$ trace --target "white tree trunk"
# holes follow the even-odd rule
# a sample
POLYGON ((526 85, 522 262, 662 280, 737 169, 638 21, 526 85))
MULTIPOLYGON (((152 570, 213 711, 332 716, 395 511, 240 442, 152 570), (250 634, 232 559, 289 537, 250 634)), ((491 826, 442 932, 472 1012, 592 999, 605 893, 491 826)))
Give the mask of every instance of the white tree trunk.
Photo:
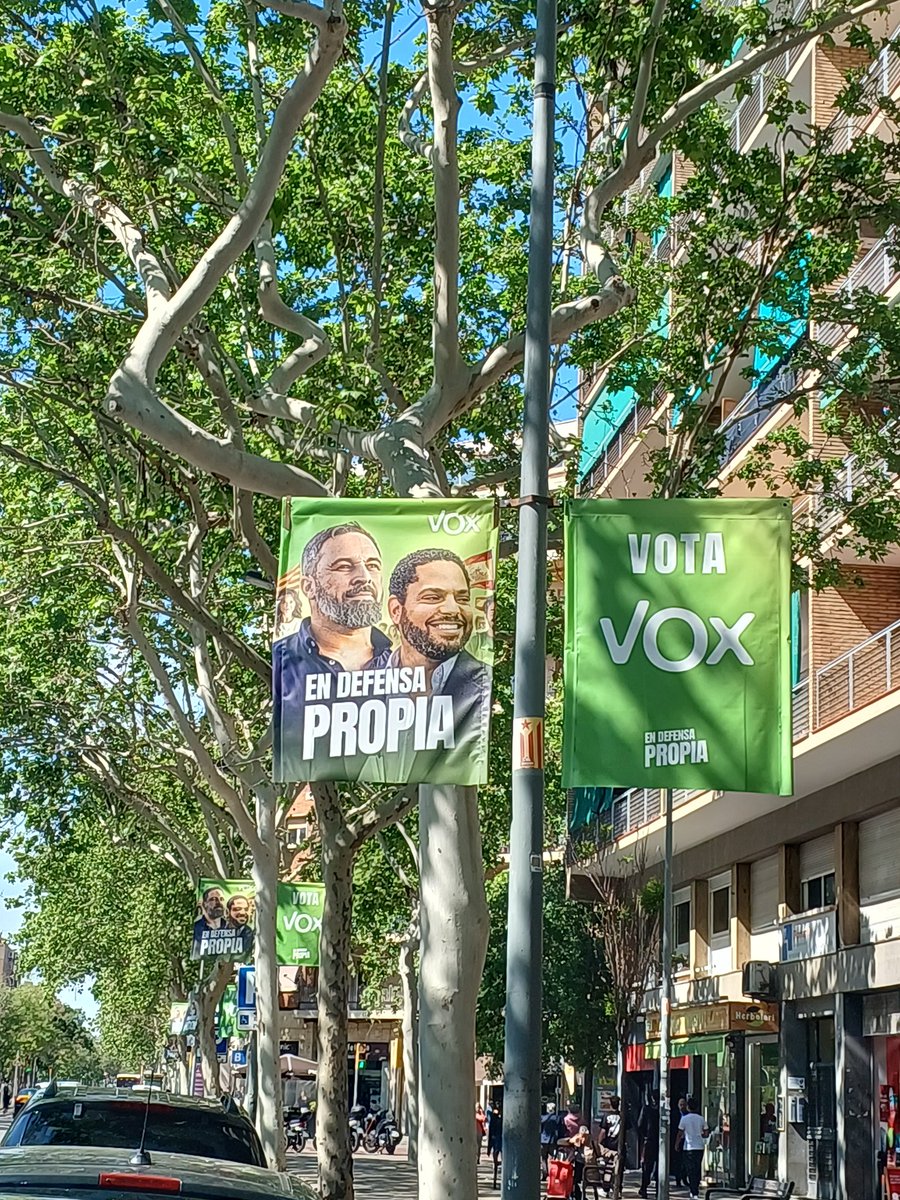
POLYGON ((217 1098, 220 1094, 220 1073, 216 1053, 215 1018, 219 1002, 233 974, 233 966, 229 961, 214 964, 212 975, 196 989, 196 1003, 198 1018, 197 1034, 201 1055, 201 1064, 205 1091, 208 1097, 217 1098))
POLYGON ((257 799, 257 821, 261 846, 254 855, 252 873, 255 890, 256 918, 255 947, 255 975, 257 1018, 256 1042, 257 1050, 257 1087, 255 1121, 270 1167, 280 1169, 284 1161, 283 1104, 280 1070, 280 1018, 278 1000, 276 943, 278 860, 274 799, 257 799))
POLYGON ((474 1063, 475 1057, 475 1012, 487 943, 489 920, 485 895, 476 788, 421 786, 419 795, 421 948, 419 986, 419 1050, 420 1102, 418 1179, 420 1200, 477 1200, 474 1063))
POLYGON ((403 1069, 405 1100, 405 1126, 408 1138, 408 1162, 415 1167, 418 1162, 419 1088, 418 1049, 418 983, 416 963, 416 956, 419 946, 418 920, 414 920, 402 941, 399 958, 399 973, 402 989, 402 1023, 403 1069))
POLYGON ((353 847, 347 844, 346 829, 340 807, 338 788, 332 784, 315 784, 314 791, 321 842, 322 877, 325 890, 319 951, 320 957, 318 993, 316 1138, 319 1174, 319 1194, 323 1200, 353 1200, 353 1182, 348 1119, 349 1103, 347 1070, 348 1012, 351 952, 353 847))

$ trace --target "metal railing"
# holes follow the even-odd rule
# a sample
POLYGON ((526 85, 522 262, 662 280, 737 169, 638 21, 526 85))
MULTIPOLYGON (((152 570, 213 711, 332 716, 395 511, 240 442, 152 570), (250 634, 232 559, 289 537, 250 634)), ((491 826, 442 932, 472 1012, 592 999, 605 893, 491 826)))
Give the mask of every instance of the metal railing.
POLYGON ((582 481, 581 487, 583 492, 590 493, 599 488, 626 451, 631 442, 643 431, 650 422, 654 409, 654 405, 641 403, 634 406, 625 415, 618 429, 602 454, 582 481))
POLYGON ((810 700, 809 681, 808 677, 799 681, 792 689, 792 738, 794 742, 800 741, 810 734, 810 700))
POLYGON ((820 728, 882 697, 900 685, 900 621, 897 621, 831 661, 816 672, 814 693, 815 705, 815 727, 820 728))
MULTIPOLYGON (((842 525, 848 519, 847 508, 867 498, 874 498, 873 489, 895 478, 886 461, 882 459, 865 467, 861 466, 857 456, 853 453, 846 455, 837 476, 836 483, 841 502, 836 494, 827 497, 820 491, 811 492, 793 507, 794 522, 805 515, 808 524, 814 524, 823 537, 842 525)), ((887 433, 897 422, 893 419, 882 428, 881 434, 887 433)))
MULTIPOLYGON (((860 100, 874 102, 881 98, 892 97, 900 85, 900 56, 894 43, 900 34, 900 27, 892 34, 889 44, 884 46, 869 68, 863 81, 860 100)), ((828 125, 832 133, 832 150, 837 153, 847 150, 874 116, 870 113, 849 115, 839 111, 828 125)))
MULTIPOLYGON (((657 788, 631 788, 615 801, 613 805, 610 832, 614 841, 653 821, 662 815, 661 798, 661 790, 657 788)), ((673 808, 678 807, 693 797, 702 793, 702 789, 673 789, 673 808)))
POLYGON ((796 386, 796 374, 789 364, 784 364, 764 381, 749 391, 728 418, 729 424, 725 434, 725 447, 721 465, 729 461, 739 449, 763 423, 769 419, 784 397, 793 392, 796 386))

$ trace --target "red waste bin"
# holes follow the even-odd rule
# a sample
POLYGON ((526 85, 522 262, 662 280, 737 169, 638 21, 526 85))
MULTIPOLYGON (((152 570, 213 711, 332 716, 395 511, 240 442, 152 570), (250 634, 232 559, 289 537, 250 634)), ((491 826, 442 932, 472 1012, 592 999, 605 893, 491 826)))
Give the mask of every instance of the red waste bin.
POLYGON ((565 1198, 571 1195, 574 1183, 574 1164, 568 1161, 550 1158, 548 1165, 547 1196, 565 1198))

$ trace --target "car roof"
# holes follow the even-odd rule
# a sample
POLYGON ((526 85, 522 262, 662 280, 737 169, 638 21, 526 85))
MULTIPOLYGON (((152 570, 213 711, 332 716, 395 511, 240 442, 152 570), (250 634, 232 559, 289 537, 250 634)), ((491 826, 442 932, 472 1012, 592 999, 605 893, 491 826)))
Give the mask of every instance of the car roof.
MULTIPOLYGON (((132 1106, 138 1104, 169 1105, 173 1107, 198 1110, 247 1118, 236 1102, 225 1103, 218 1099, 185 1096, 155 1088, 137 1089, 111 1086, 87 1085, 67 1086, 51 1095, 40 1094, 35 1097, 29 1106, 31 1112, 42 1106, 60 1101, 68 1102, 75 1099, 88 1102, 125 1102, 132 1106)), ((44 1094, 47 1089, 38 1089, 44 1094)))
POLYGON ((99 1173, 175 1176, 181 1181, 181 1196, 204 1198, 211 1200, 317 1200, 316 1193, 295 1177, 258 1167, 232 1163, 199 1155, 152 1152, 150 1166, 138 1166, 130 1163, 135 1150, 84 1146, 29 1146, 25 1147, 0 1147, 0 1194, 24 1189, 41 1190, 71 1189, 68 1194, 77 1196, 78 1189, 98 1189, 99 1173))

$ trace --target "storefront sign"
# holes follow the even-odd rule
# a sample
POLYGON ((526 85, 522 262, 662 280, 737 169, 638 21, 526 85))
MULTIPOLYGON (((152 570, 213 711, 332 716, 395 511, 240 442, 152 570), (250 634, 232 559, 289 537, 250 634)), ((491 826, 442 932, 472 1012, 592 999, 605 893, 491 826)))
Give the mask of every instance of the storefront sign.
MULTIPOLYGON (((766 1003, 747 1003, 728 1002, 692 1008, 673 1009, 671 1016, 671 1035, 674 1039, 737 1031, 776 1032, 779 1027, 779 1011, 777 1005, 766 1003)), ((660 1038, 660 1013, 648 1013, 646 1019, 646 1036, 649 1041, 660 1038)))
MULTIPOLYGON (((339 780, 387 783, 483 784, 487 778, 493 648, 494 585, 498 530, 493 500, 294 499, 285 504, 273 648, 274 728, 274 775, 279 782, 339 780)), ((539 728, 524 740, 538 766, 543 750, 539 728)))
POLYGON ((566 587, 563 785, 567 787, 632 786, 714 789, 789 795, 792 789, 790 613, 790 502, 783 500, 694 499, 576 500, 566 504, 566 587))
POLYGON ((803 917, 787 922, 782 927, 782 937, 781 962, 793 962, 835 953, 836 949, 836 913, 831 910, 813 916, 803 917))

